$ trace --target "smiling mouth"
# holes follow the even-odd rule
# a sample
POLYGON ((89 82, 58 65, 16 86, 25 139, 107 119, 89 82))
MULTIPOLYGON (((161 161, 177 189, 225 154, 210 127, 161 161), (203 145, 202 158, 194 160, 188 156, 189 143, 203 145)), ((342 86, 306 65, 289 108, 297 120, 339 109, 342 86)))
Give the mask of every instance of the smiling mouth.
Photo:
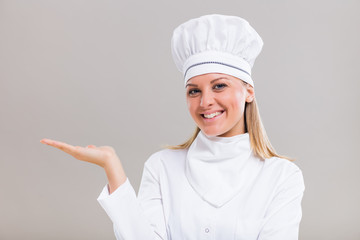
POLYGON ((201 114, 202 117, 206 119, 212 119, 222 114, 224 111, 219 111, 209 114, 201 114))

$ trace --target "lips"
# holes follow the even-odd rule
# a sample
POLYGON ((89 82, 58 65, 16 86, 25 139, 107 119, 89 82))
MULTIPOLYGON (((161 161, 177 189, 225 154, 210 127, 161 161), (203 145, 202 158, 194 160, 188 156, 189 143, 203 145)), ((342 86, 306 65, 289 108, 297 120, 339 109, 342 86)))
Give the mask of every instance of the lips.
POLYGON ((220 111, 207 112, 200 115, 205 119, 212 119, 216 118, 216 117, 221 115, 224 111, 225 110, 218 110, 220 111))

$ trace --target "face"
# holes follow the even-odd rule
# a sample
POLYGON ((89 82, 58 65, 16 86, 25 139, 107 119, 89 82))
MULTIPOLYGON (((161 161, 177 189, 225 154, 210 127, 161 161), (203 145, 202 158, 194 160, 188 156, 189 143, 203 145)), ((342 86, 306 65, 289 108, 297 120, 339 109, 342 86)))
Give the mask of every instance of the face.
POLYGON ((207 74, 199 75, 189 79, 186 85, 186 96, 188 109, 192 117, 197 125, 205 135, 210 136, 229 137, 244 133, 245 131, 244 111, 246 102, 251 102, 254 98, 254 90, 252 86, 235 77, 226 74, 216 73, 209 73, 207 74))

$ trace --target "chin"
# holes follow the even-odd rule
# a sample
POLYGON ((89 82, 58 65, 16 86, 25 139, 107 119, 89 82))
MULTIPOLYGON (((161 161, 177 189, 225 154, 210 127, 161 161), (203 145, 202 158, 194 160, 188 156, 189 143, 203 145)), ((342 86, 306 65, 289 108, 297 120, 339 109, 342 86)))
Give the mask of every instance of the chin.
POLYGON ((201 129, 202 132, 207 136, 211 137, 218 136, 224 134, 224 132, 222 131, 217 130, 213 129, 201 129))

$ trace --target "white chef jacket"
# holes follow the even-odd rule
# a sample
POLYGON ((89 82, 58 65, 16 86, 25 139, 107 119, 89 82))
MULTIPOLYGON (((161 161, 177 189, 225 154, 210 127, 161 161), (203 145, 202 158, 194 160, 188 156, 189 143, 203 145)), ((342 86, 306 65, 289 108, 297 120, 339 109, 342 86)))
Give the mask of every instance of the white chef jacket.
POLYGON ((189 149, 174 150, 166 149, 153 153, 145 163, 139 191, 137 196, 128 178, 110 195, 106 184, 97 199, 112 221, 116 239, 129 240, 230 240, 298 240, 299 226, 302 215, 301 203, 305 187, 302 172, 297 165, 285 159, 274 157, 262 160, 255 156, 251 150, 249 137, 248 133, 238 135, 231 137, 208 137, 200 131, 197 137, 189 149))

